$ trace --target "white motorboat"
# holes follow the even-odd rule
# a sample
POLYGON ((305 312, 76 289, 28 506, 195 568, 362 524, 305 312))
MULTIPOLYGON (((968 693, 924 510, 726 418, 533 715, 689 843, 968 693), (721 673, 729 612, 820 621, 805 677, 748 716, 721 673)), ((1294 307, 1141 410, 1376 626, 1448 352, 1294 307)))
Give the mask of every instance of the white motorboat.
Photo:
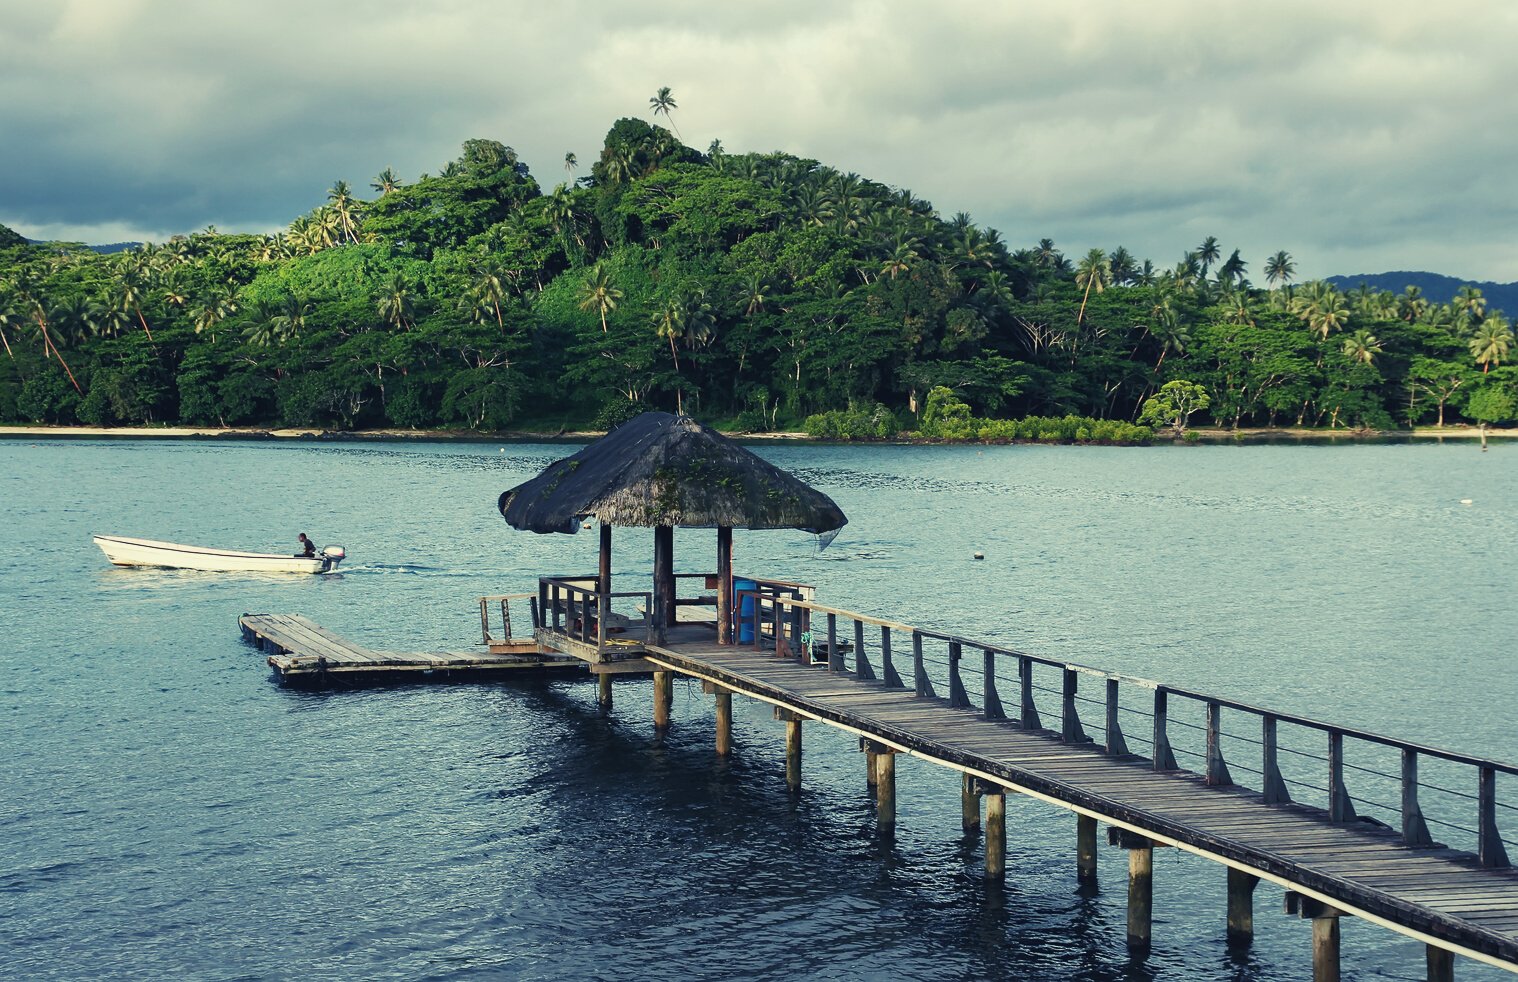
POLYGON ((93 540, 103 551, 112 564, 119 566, 150 566, 225 572, 236 571, 303 573, 313 574, 332 572, 347 554, 342 546, 326 546, 318 556, 309 558, 290 555, 254 553, 209 548, 121 536, 95 534, 93 540))

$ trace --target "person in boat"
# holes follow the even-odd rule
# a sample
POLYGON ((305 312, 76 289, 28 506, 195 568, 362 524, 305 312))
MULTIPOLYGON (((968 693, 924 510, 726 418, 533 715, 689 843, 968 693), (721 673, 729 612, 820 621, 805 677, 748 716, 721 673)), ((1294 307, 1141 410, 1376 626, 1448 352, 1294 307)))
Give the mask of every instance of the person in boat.
POLYGON ((302 552, 293 555, 297 558, 316 558, 316 547, 313 541, 308 538, 306 534, 303 532, 298 534, 298 541, 302 548, 302 552))

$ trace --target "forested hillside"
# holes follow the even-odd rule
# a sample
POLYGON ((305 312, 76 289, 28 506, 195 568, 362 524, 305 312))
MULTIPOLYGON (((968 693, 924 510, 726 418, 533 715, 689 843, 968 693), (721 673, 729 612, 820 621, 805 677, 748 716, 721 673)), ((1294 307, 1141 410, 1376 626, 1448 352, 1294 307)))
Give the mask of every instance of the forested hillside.
POLYGON ((501 428, 607 425, 645 408, 676 409, 744 430, 795 426, 811 414, 852 408, 894 429, 916 429, 929 392, 945 386, 978 417, 1083 416, 1130 421, 1166 381, 1199 383, 1217 424, 1382 428, 1458 417, 1478 389, 1511 406, 1510 326, 1475 288, 1438 305, 1413 292, 1340 291, 1323 282, 1296 283, 1289 253, 1251 260, 1211 238, 1175 261, 1157 264, 1117 246, 1068 258, 1048 239, 1016 245, 962 213, 946 219, 910 192, 784 154, 736 154, 685 147, 664 128, 625 118, 612 127, 586 175, 566 156, 564 181, 547 192, 509 146, 473 139, 440 172, 405 182, 387 169, 360 189, 339 180, 320 205, 275 236, 224 234, 212 229, 109 256, 67 245, 32 246, 0 229, 0 420, 59 423, 501 428))

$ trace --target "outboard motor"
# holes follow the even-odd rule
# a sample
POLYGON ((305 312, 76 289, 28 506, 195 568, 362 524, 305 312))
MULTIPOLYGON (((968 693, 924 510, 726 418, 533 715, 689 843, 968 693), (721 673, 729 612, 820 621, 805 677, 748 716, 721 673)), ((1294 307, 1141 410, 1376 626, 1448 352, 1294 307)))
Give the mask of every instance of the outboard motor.
POLYGON ((332 572, 346 556, 346 549, 340 545, 331 545, 323 548, 322 552, 323 566, 323 572, 332 572))

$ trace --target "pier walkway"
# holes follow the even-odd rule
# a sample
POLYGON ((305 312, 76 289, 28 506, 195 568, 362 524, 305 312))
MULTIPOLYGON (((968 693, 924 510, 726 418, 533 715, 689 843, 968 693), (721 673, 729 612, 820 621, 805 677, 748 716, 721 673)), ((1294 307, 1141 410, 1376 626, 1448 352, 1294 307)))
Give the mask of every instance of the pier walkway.
MULTIPOLYGON (((1286 889, 1287 912, 1312 921, 1315 979, 1338 979, 1339 917, 1358 917, 1425 942, 1429 980, 1452 979, 1455 953, 1518 972, 1518 872, 1511 870, 1498 824, 1497 778, 1518 776, 1518 767, 1038 656, 815 603, 793 591, 756 588, 732 632, 742 643, 720 644, 715 622, 651 626, 633 648, 596 645, 594 590, 569 593, 562 578, 543 578, 534 633, 539 644, 611 669, 617 661, 654 669, 654 725, 668 727, 673 677, 697 678, 717 699, 717 752, 730 752, 732 693, 770 703, 787 726, 787 780, 799 787, 802 723, 813 720, 859 735, 883 828, 895 822, 894 754, 908 753, 963 774, 965 828, 979 827, 984 799, 987 875, 1005 876, 1005 793, 1022 793, 1077 813, 1077 875, 1094 878, 1097 822, 1108 824, 1108 843, 1129 850, 1129 945, 1146 951, 1150 943, 1153 847, 1173 846, 1212 860, 1228 868, 1228 935, 1246 943, 1253 930, 1252 893, 1262 879, 1286 889), (1400 829, 1356 813, 1378 802, 1348 791, 1375 776, 1390 779, 1400 829), (1474 848, 1465 852, 1434 841, 1430 823, 1470 836, 1474 848), (1419 790, 1451 794, 1458 816, 1442 805, 1425 818, 1419 790), (1235 783, 1224 748, 1236 757, 1233 768, 1255 775, 1256 789, 1235 783), (1288 728, 1319 750, 1306 753, 1277 739, 1288 728), (1199 761, 1195 771, 1177 766, 1178 752, 1199 761), (565 597, 585 617, 559 616, 565 597), (1420 760, 1441 782, 1418 778, 1420 760), (1179 718, 1185 708, 1201 716, 1197 724, 1179 718)), ((602 708, 610 709, 610 688, 602 686, 602 708)))

